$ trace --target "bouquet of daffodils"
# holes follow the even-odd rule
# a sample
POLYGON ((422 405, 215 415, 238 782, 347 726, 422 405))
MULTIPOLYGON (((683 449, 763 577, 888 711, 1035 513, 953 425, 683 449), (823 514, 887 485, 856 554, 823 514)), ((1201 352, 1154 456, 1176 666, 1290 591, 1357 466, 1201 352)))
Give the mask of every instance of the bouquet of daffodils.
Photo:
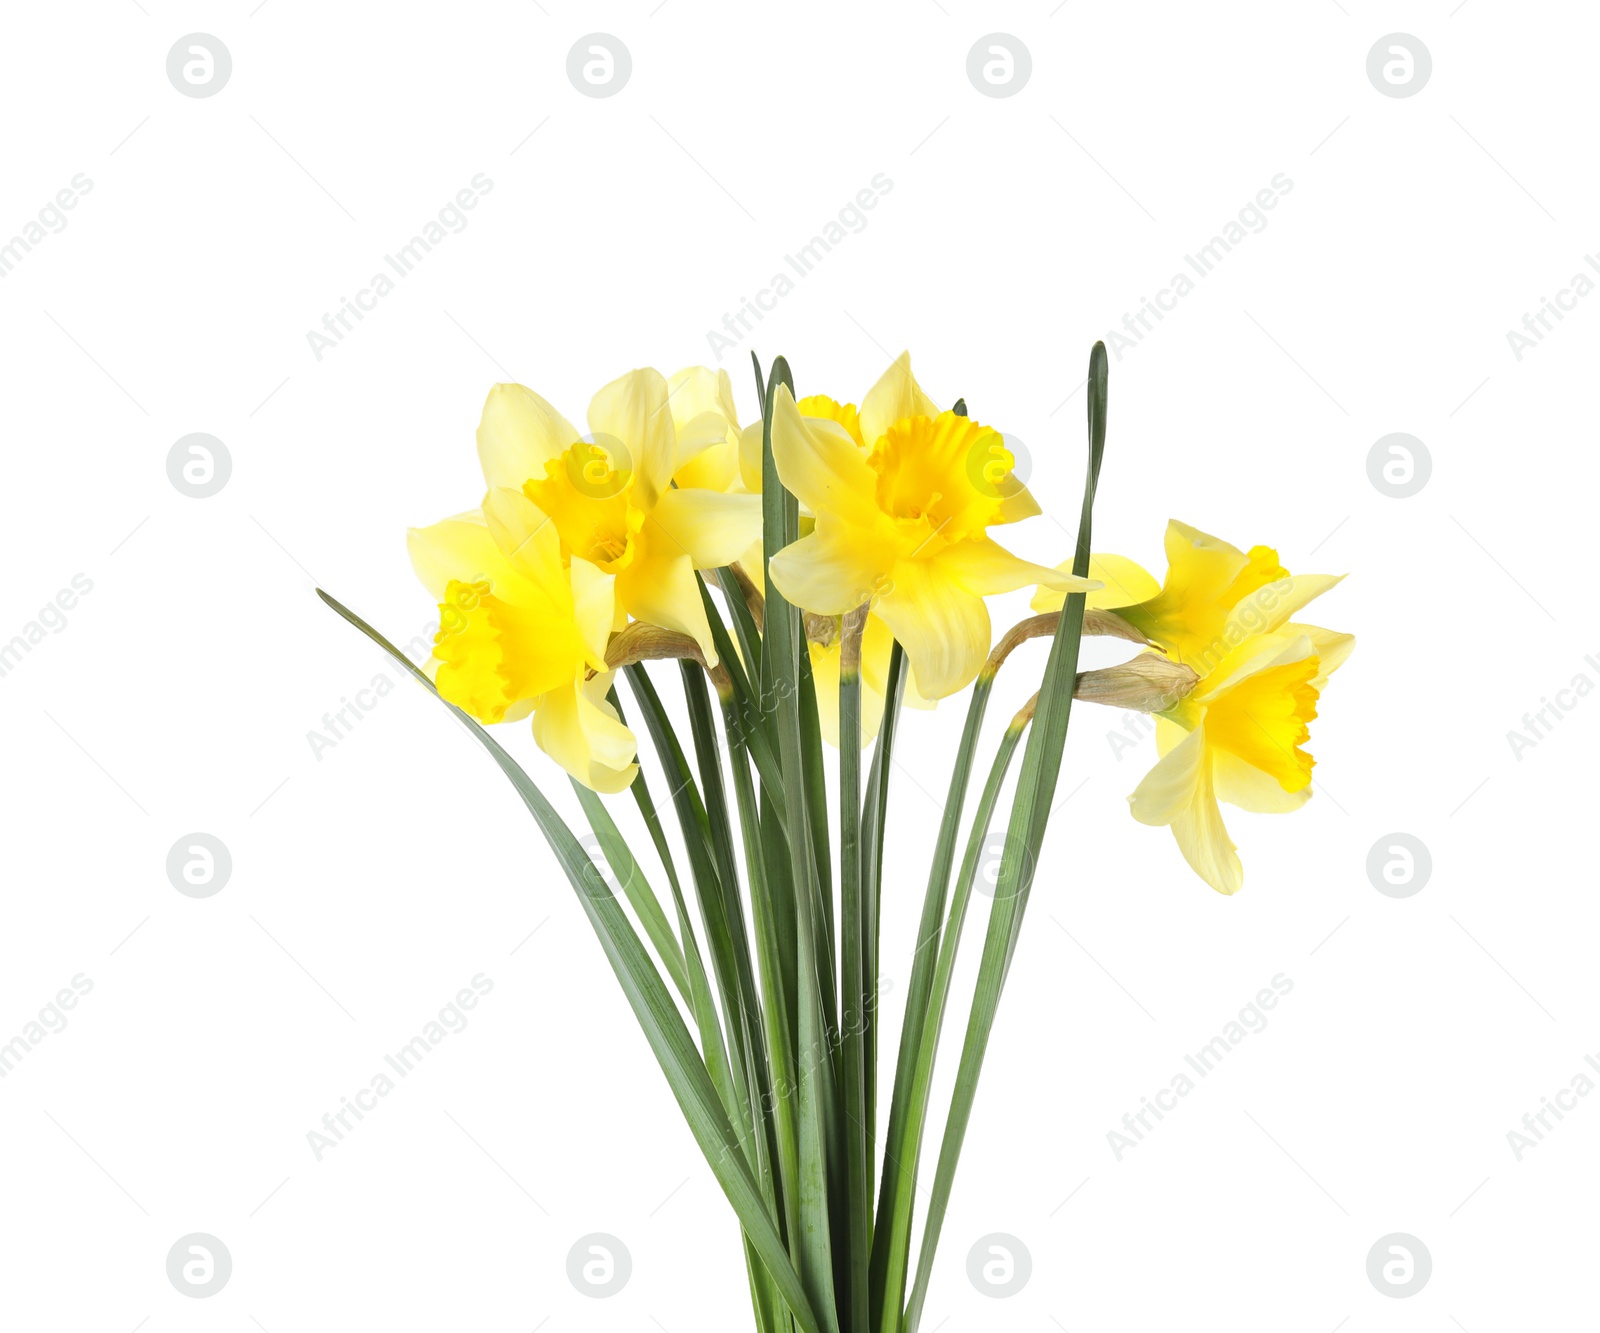
POLYGON ((762 420, 741 430, 726 372, 635 370, 601 389, 589 405, 586 435, 527 387, 500 384, 489 393, 476 438, 487 487, 480 507, 409 534, 412 564, 441 609, 433 656, 422 670, 331 596, 323 600, 396 657, 459 716, 514 785, 565 872, 687 1121, 740 1224, 756 1325, 764 1333, 916 1333, 983 1062, 1041 852, 1074 698, 1153 714, 1160 758, 1129 799, 1138 822, 1169 826, 1192 869, 1223 894, 1240 889, 1243 871, 1218 801, 1272 814, 1297 809, 1312 792, 1308 728, 1329 675, 1351 651, 1353 638, 1293 620, 1335 578, 1290 575, 1267 546, 1245 551, 1175 521, 1166 530, 1167 571, 1161 583, 1129 559, 1091 553, 1091 517, 1105 442, 1108 361, 1097 343, 1088 375, 1088 460, 1075 553, 1054 570, 1015 557, 990 532, 1039 513, 999 432, 927 397, 902 355, 857 404, 796 394, 786 362, 756 372, 762 420), (927 706, 971 689, 932 851, 892 1079, 879 1078, 879 947, 887 796, 904 704, 927 706), (968 908, 1007 778, 1021 748, 977 979, 922 1217, 915 1216, 932 1078, 968 908), (969 798, 993 682, 1015 647, 1034 636, 1051 641, 1039 689, 1003 730, 974 803, 969 798), (575 835, 524 770, 481 725, 530 719, 535 743, 568 774, 590 833, 575 835), (685 748, 645 663, 676 659, 690 727, 685 748), (995 639, 984 597, 1030 587, 1035 614, 995 639), (1082 635, 1118 637, 1141 650, 1119 667, 1078 671, 1082 635), (651 846, 629 846, 605 797, 634 801, 651 846), (651 791, 667 790, 687 865, 680 867, 651 791), (641 721, 656 762, 645 760, 631 716, 641 721), (838 828, 829 827, 829 779, 836 781, 838 828))

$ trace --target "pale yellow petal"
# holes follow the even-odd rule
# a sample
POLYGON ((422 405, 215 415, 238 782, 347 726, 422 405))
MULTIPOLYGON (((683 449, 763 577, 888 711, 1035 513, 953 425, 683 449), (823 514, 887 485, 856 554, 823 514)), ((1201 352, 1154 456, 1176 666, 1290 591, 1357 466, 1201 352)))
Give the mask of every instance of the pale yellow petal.
POLYGON ((1086 604, 1093 609, 1112 609, 1146 600, 1160 592, 1160 585, 1156 578, 1136 562, 1121 555, 1106 553, 1091 556, 1089 577, 1101 581, 1105 586, 1100 590, 1090 594, 1086 604))
POLYGON ((1320 663, 1320 674, 1312 680, 1312 685, 1320 691, 1325 688, 1329 676, 1345 662, 1353 650, 1356 641, 1353 635, 1306 624, 1289 623, 1282 626, 1280 633, 1287 635, 1303 635, 1309 638, 1320 663))
POLYGON ((1250 638, 1228 653, 1210 674, 1204 677, 1191 696, 1197 702, 1213 704, 1253 676, 1263 671, 1303 661, 1316 654, 1308 633, 1291 634, 1281 630, 1273 633, 1250 638))
POLYGON ((569 574, 574 616, 579 636, 586 650, 588 665, 600 672, 606 669, 606 651, 615 620, 615 578, 588 561, 574 557, 569 574))
POLYGON ((1038 565, 1015 556, 987 537, 973 537, 953 544, 938 553, 932 560, 940 575, 968 591, 980 595, 998 594, 1035 584, 1042 584, 1063 595, 1072 591, 1091 591, 1099 585, 1096 580, 1076 578, 1071 573, 1038 565))
POLYGON ((1249 635, 1270 632, 1285 624, 1291 617, 1315 598, 1340 583, 1344 576, 1314 575, 1298 575, 1278 580, 1257 589, 1245 596, 1232 610, 1224 630, 1225 639, 1230 643, 1240 642, 1249 635))
POLYGON ((1193 802, 1200 788, 1207 761, 1203 728, 1197 727, 1164 753, 1128 798, 1133 816, 1138 822, 1152 826, 1166 826, 1193 802))
MULTIPOLYGON (((731 492, 743 493, 736 443, 718 442, 695 453, 680 463, 674 477, 677 486, 719 492, 731 492)), ((684 451, 680 448, 679 457, 684 458, 684 451)))
POLYGON ((1291 793, 1285 790, 1278 778, 1235 754, 1219 747, 1213 754, 1213 776, 1218 799, 1253 813, 1285 813, 1297 810, 1310 799, 1313 790, 1309 785, 1291 793))
POLYGON ((555 604, 566 601, 569 584, 562 561, 560 535, 554 523, 520 490, 499 487, 490 489, 485 498, 483 509, 484 519, 496 543, 519 572, 543 589, 555 604))
POLYGON ((1223 894, 1234 894, 1243 884, 1242 866, 1221 817, 1212 776, 1212 764, 1202 725, 1162 758, 1128 799, 1135 819, 1148 825, 1169 825, 1188 864, 1212 887, 1223 894))
POLYGON ((894 566, 888 588, 873 607, 904 648, 918 690, 925 699, 946 698, 970 683, 984 663, 990 648, 991 622, 983 599, 939 575, 931 563, 905 560, 894 566))
MULTIPOLYGON (((1102 588, 1089 593, 1086 600, 1086 609, 1113 609, 1142 602, 1160 593, 1160 584, 1148 571, 1127 557, 1108 553, 1091 555, 1088 577, 1103 584, 1102 588)), ((1064 606, 1065 593, 1042 585, 1030 603, 1030 608, 1039 613, 1058 611, 1064 606)), ((1055 567, 1059 573, 1070 573, 1073 561, 1068 560, 1055 567)))
POLYGON ((496 384, 489 392, 478 428, 477 443, 481 465, 488 486, 520 489, 526 480, 545 476, 545 463, 579 440, 579 433, 549 402, 520 384, 496 384))
POLYGON ((893 424, 906 418, 918 416, 937 417, 941 410, 918 385, 912 373, 909 352, 902 353, 861 400, 859 418, 863 441, 869 450, 893 424))
POLYGON ((635 738, 604 697, 612 679, 608 672, 585 682, 580 674, 572 683, 547 692, 536 701, 532 729, 537 744, 579 782, 603 794, 624 791, 637 775, 635 738))
POLYGON ((675 463, 675 427, 669 407, 669 393, 666 380, 657 370, 646 368, 629 372, 600 389, 589 404, 588 421, 592 433, 618 439, 627 451, 634 473, 634 504, 647 512, 670 485, 675 463))
POLYGON ((1164 546, 1170 570, 1165 584, 1170 588, 1188 588, 1195 585, 1227 585, 1248 562, 1247 554, 1229 543, 1173 518, 1168 524, 1164 537, 1164 546))
POLYGON ((759 537, 739 556, 738 563, 760 593, 765 596, 765 561, 763 540, 759 537))
POLYGON ((894 564, 892 551, 855 538, 855 534, 837 524, 826 524, 775 554, 769 565, 771 581, 791 604, 822 615, 842 615, 867 602, 888 587, 894 564))
POLYGON ((1013 477, 1006 486, 997 506, 993 520, 994 524, 1011 524, 1041 514, 1043 510, 1035 498, 1025 485, 1013 477))
POLYGON ((1209 776, 1201 794, 1187 811, 1173 821, 1172 830, 1181 852, 1190 866, 1210 887, 1225 895, 1236 893, 1243 885, 1243 869, 1236 847, 1229 836, 1209 776))
POLYGON ((471 513, 425 527, 407 530, 407 546, 414 570, 435 601, 444 601, 448 584, 454 581, 469 583, 488 581, 495 585, 497 594, 519 601, 526 601, 526 580, 519 575, 499 546, 479 513, 471 513))
POLYGON ((653 529, 640 533, 635 558, 616 578, 615 590, 618 605, 635 619, 690 636, 699 645, 709 665, 716 665, 717 656, 691 558, 682 548, 653 529))
POLYGON ((646 522, 646 528, 659 531, 660 539, 675 544, 688 554, 697 569, 718 568, 740 558, 762 534, 761 498, 753 495, 737 495, 681 487, 663 493, 646 522))
POLYGON ((715 370, 702 366, 693 366, 676 371, 667 380, 669 409, 673 418, 676 435, 676 466, 680 469, 697 453, 716 444, 734 441, 738 431, 731 381, 726 370, 715 370))
POLYGON ((738 441, 738 464, 741 481, 747 491, 754 494, 761 494, 763 487, 763 445, 764 423, 759 420, 741 429, 738 441))
POLYGON ((876 499, 878 477, 845 429, 833 421, 802 417, 786 387, 780 386, 775 396, 772 433, 773 457, 784 486, 813 514, 856 527, 875 526, 880 515, 876 499))

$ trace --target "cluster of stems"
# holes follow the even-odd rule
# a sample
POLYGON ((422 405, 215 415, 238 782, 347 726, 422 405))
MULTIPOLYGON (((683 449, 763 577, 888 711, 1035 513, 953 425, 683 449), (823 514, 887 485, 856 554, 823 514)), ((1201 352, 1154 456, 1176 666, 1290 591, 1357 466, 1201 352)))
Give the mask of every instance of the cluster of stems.
MULTIPOLYGON (((755 1320, 761 1333, 917 1333, 981 1069, 1040 857, 1074 697, 1151 713, 1169 708, 1196 684, 1193 673, 1149 652, 1111 669, 1078 672, 1079 643, 1085 633, 1145 642, 1126 622, 1069 594, 1062 612, 1027 619, 1003 636, 972 686, 929 867, 893 1068, 880 1075, 880 920, 889 786, 908 665, 897 644, 889 658, 884 715, 864 766, 860 654, 867 609, 822 623, 733 566, 702 575, 701 592, 718 658, 715 669, 687 636, 635 623, 613 637, 606 662, 627 684, 654 751, 630 789, 668 893, 659 895, 602 797, 575 781, 572 787, 610 872, 607 876, 525 771, 474 721, 452 706, 513 784, 569 879, 694 1136, 739 1220, 755 1320), (993 871, 991 904, 950 1102, 935 1153, 930 1092, 972 893, 983 871, 993 871), (1015 649, 1033 637, 1050 642, 1040 688, 1004 727, 975 803, 969 801, 995 678, 1015 649), (808 641, 839 638, 838 828, 829 824, 829 763, 820 733, 808 641), (663 703, 646 663, 677 659, 688 724, 685 734, 663 703), (999 863, 993 867, 990 835, 1013 764, 1021 753, 999 863), (665 783, 688 869, 683 873, 651 788, 665 783), (934 1164, 931 1183, 918 1179, 926 1147, 934 1164)), ((768 558, 799 537, 799 508, 776 474, 770 441, 774 391, 794 385, 781 358, 762 379, 764 548, 768 558)), ((1073 573, 1087 575, 1092 507, 1104 447, 1107 357, 1098 343, 1089 363, 1089 458, 1073 573)), ((325 600, 433 688, 388 641, 324 593, 325 600)))

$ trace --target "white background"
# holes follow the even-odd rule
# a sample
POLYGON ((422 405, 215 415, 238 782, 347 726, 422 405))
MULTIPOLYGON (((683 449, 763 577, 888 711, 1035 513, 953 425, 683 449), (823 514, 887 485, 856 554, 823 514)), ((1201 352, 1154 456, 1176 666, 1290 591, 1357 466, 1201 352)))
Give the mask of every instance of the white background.
MULTIPOLYGON (((6 473, 0 639, 21 631, 79 573, 94 587, 1 683, 8 839, 0 956, 0 1042, 15 1036, 78 973, 94 988, 1 1082, 3 1326, 21 1329, 748 1329, 737 1233, 570 892, 503 778, 422 691, 399 687, 319 759, 306 734, 390 664, 314 599, 313 577, 403 642, 432 618, 406 561, 402 532, 477 502, 473 430, 489 384, 513 376, 580 416, 593 389, 630 367, 710 361, 707 336, 879 172, 893 191, 724 361, 750 418, 749 350, 789 356, 801 390, 856 399, 903 346, 930 392, 1025 440, 1045 516, 1012 531, 1013 547, 1052 564, 1066 555, 1080 487, 1086 354, 1281 172, 1294 189, 1151 334, 1116 358, 1096 543, 1159 568, 1169 516, 1348 580, 1309 617, 1360 639, 1313 726, 1318 796, 1291 819, 1229 814, 1247 884, 1225 900, 1190 875, 1167 832, 1135 825, 1124 802, 1155 753, 1114 754, 1115 713, 1078 711, 1061 796, 959 1174, 924 1329, 1513 1329, 1589 1317, 1600 1097, 1585 1099, 1519 1162, 1506 1137, 1600 1050, 1590 756, 1600 704, 1591 694, 1518 759, 1506 733, 1581 672, 1594 681, 1592 371, 1600 301, 1583 302, 1519 361, 1505 335, 1584 267, 1600 211, 1591 164, 1597 17, 1583 6, 1329 1, 1222 6, 969 3, 323 5, 100 0, 8 8, 0 54, 0 238, 18 232, 79 172, 93 189, 0 283, 6 473), (461 1030, 319 1162, 305 1137, 480 972, 494 985, 461 1030), (1280 972, 1294 984, 1270 1020, 1119 1162, 1106 1136, 1280 972), (306 337, 479 172, 494 189, 391 296, 318 361, 306 337), (167 1282, 166 1251, 194 1230, 224 1239, 235 1269, 217 1297, 190 1301, 167 1282), (591 1231, 621 1238, 635 1267, 620 1295, 592 1301, 566 1280, 568 1248, 591 1231), (1380 1295, 1364 1270, 1374 1240, 1400 1230, 1426 1242, 1434 1276, 1415 1298, 1380 1295), (1011 1300, 989 1300, 966 1279, 967 1249, 994 1231, 1028 1246, 1034 1277, 1011 1300), (616 97, 580 97, 564 73, 568 48, 592 31, 622 39, 634 72, 616 97), (166 878, 168 848, 195 830, 227 844, 233 876, 214 898, 181 897, 166 878), (968 49, 997 29, 1027 44, 1033 75, 1015 97, 981 97, 965 75, 968 49), (164 72, 168 48, 194 31, 222 39, 234 69, 216 97, 180 97, 164 72), (223 439, 234 469, 220 494, 197 501, 168 483, 167 450, 191 431, 223 439), (1394 31, 1422 39, 1434 72, 1416 97, 1381 97, 1364 69, 1370 46, 1394 31), (1425 441, 1434 473, 1419 495, 1393 500, 1368 481, 1368 449, 1396 430, 1425 441), (1426 843, 1434 871, 1416 897, 1382 897, 1367 877, 1368 850, 1396 830, 1426 843)), ((901 985, 961 701, 908 718, 893 795, 883 970, 901 985)), ((1037 683, 1039 646, 1014 658, 991 713, 995 728, 1037 683)), ((504 736, 565 810, 571 793, 520 726, 504 736)), ((1025 613, 1023 593, 995 604, 1001 626, 1025 613)))

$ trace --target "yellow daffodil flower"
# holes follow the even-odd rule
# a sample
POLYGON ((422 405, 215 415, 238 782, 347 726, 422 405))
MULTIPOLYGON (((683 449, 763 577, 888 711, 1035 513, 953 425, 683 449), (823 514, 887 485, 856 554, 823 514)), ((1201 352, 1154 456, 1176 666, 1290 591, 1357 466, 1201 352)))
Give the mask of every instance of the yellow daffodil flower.
POLYGON ((1022 560, 989 539, 987 529, 1041 512, 1029 493, 1011 474, 1014 461, 998 432, 949 411, 941 412, 916 383, 904 354, 861 402, 855 434, 837 417, 806 416, 782 387, 775 396, 772 432, 774 459, 784 484, 816 518, 814 531, 771 558, 770 575, 789 602, 820 615, 841 615, 869 602, 905 651, 919 693, 933 700, 953 694, 974 679, 990 649, 991 627, 984 596, 1039 583, 1061 590, 1087 590, 1096 584, 1022 560))
MULTIPOLYGON (((716 655, 694 571, 727 565, 747 550, 762 528, 758 498, 672 483, 707 451, 728 444, 730 423, 719 408, 700 409, 696 395, 707 389, 703 377, 682 371, 693 415, 686 417, 681 438, 670 406, 673 394, 659 371, 633 370, 599 390, 589 406, 587 440, 543 398, 519 384, 497 384, 488 396, 476 439, 488 487, 518 490, 543 512, 557 531, 564 558, 585 560, 615 579, 616 628, 628 617, 690 635, 713 666, 716 655)), ((720 400, 720 386, 710 396, 720 400)))
MULTIPOLYGON (((1188 864, 1213 888, 1230 895, 1242 885, 1242 866, 1221 819, 1219 800, 1262 814, 1295 810, 1310 797, 1312 757, 1303 749, 1322 689, 1353 648, 1354 637, 1289 621, 1293 615, 1343 576, 1291 576, 1270 547, 1256 546, 1247 551, 1172 519, 1164 536, 1169 567, 1162 583, 1126 557, 1106 554, 1092 556, 1089 573, 1106 585, 1086 599, 1088 607, 1109 610, 1138 629, 1171 660, 1189 667, 1200 678, 1191 693, 1157 716, 1158 763, 1130 798, 1134 817, 1145 824, 1171 826, 1188 864)), ((1060 609, 1063 595, 1041 586, 1031 605, 1040 612, 1060 609)))
MULTIPOLYGON (((1342 576, 1293 576, 1280 565, 1276 550, 1260 545, 1247 552, 1176 520, 1170 520, 1164 537, 1169 569, 1161 585, 1137 563, 1116 555, 1096 555, 1091 562, 1090 575, 1106 585, 1088 598, 1088 607, 1115 611, 1171 657, 1206 676, 1227 654, 1252 635, 1282 624, 1309 601, 1336 585, 1342 576)), ((1060 592, 1042 586, 1032 601, 1034 610, 1059 610, 1064 599, 1060 592)))
POLYGON ((1171 827, 1183 855, 1195 872, 1220 893, 1233 894, 1243 885, 1243 867, 1221 817, 1219 800, 1256 813, 1281 813, 1298 809, 1311 795, 1312 756, 1304 749, 1326 680, 1353 650, 1354 636, 1289 622, 1239 644, 1177 706, 1158 717, 1157 738, 1162 757, 1129 798, 1133 817, 1143 824, 1171 827))
POLYGON ((428 670, 442 696, 484 723, 519 720, 532 712, 534 738, 570 775, 599 792, 626 790, 637 772, 635 739, 605 698, 611 682, 605 651, 615 620, 615 577, 580 555, 564 561, 558 530, 520 490, 494 488, 482 508, 407 534, 415 572, 440 604, 440 624, 428 670))

